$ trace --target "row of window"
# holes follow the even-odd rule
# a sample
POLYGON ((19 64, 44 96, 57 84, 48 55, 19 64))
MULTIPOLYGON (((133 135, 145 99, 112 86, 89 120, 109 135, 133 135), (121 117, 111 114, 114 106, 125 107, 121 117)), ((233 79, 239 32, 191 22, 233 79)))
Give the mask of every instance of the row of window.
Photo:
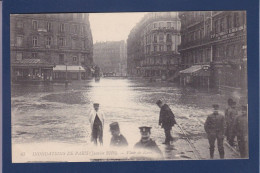
POLYGON ((210 34, 210 30, 209 26, 206 26, 207 30, 206 28, 206 31, 204 31, 203 27, 202 29, 201 29, 190 33, 182 36, 182 40, 183 44, 198 40, 202 40, 200 39, 204 38, 204 35, 207 36, 211 35, 210 34), (203 33, 205 32, 205 33, 205 34, 203 33))
POLYGON ((186 20, 182 21, 182 26, 186 26, 195 23, 193 22, 197 22, 203 20, 209 16, 210 16, 210 13, 212 12, 198 11, 196 12, 186 12, 184 19, 186 20))
POLYGON ((148 32, 153 29, 164 28, 171 29, 169 28, 173 29, 175 28, 179 29, 180 23, 180 21, 171 22, 167 21, 163 22, 154 22, 146 26, 145 31, 144 29, 144 34, 148 32))
POLYGON ((189 52, 183 54, 181 61, 182 64, 197 64, 205 62, 210 62, 211 52, 211 50, 209 49, 204 49, 199 50, 196 50, 189 52))
MULTIPOLYGON (((17 36, 16 39, 16 46, 18 47, 22 47, 23 45, 23 36, 17 36)), ((66 38, 64 37, 58 37, 58 45, 61 46, 65 46, 67 45, 66 38)), ((32 46, 35 47, 39 46, 39 37, 37 36, 33 36, 32 39, 32 46)), ((45 44, 46 46, 50 46, 54 44, 53 41, 53 37, 45 37, 45 44)), ((71 44, 72 48, 77 48, 77 44, 78 40, 74 39, 71 39, 71 44)), ((87 44, 85 40, 81 40, 81 47, 85 49, 86 49, 87 45, 87 44)))
MULTIPOLYGON (((64 59, 65 55, 63 54, 59 54, 59 58, 58 63, 61 64, 65 64, 65 57, 64 59)), ((16 60, 22 60, 23 58, 23 53, 21 52, 17 52, 16 55, 16 60)), ((37 52, 32 52, 31 57, 32 58, 40 58, 37 52)), ((74 57, 70 57, 72 58, 71 61, 75 63, 76 62, 78 62, 78 57, 76 56, 72 56, 74 57)), ((81 58, 81 63, 83 63, 85 58, 83 55, 81 58)))
MULTIPOLYGON (((219 60, 226 59, 241 58, 241 56, 246 56, 246 51, 243 51, 243 43, 238 43, 240 44, 233 44, 217 46, 213 48, 213 61, 217 61, 219 60)), ((211 51, 212 50, 208 49, 201 50, 203 49, 199 50, 195 50, 191 52, 184 53, 182 58, 181 61, 182 64, 194 64, 206 62, 210 62, 211 52, 211 51)))
POLYGON ((160 58, 146 58, 145 60, 141 61, 141 65, 161 65, 174 64, 175 60, 174 62, 174 59, 168 60, 167 58, 163 58, 159 57, 160 58))
POLYGON ((229 59, 232 58, 238 58, 242 56, 247 52, 243 51, 243 43, 238 43, 240 44, 232 44, 217 46, 213 49, 213 54, 214 60, 219 60, 227 58, 229 59))
POLYGON ((215 34, 226 31, 226 30, 237 27, 241 26, 246 24, 246 15, 243 13, 235 12, 237 13, 233 13, 233 15, 230 14, 226 16, 224 16, 215 20, 214 23, 214 28, 215 34))
MULTIPOLYGON (((65 55, 63 54, 59 54, 59 62, 57 63, 61 64, 65 64, 65 55)), ((74 56, 73 58, 72 56, 72 62, 78 62, 78 57, 74 56)), ((84 56, 82 56, 81 61, 84 62, 84 56)), ((67 59, 67 61, 68 61, 68 60, 67 59)))
MULTIPOLYGON (((76 33, 80 32, 81 33, 85 33, 86 31, 86 26, 82 26, 75 24, 71 24, 70 26, 70 30, 72 33, 76 33)), ((53 26, 54 27, 52 22, 46 22, 46 24, 44 28, 45 28, 47 32, 49 32, 53 30, 53 26)), ((64 23, 60 23, 58 27, 58 31, 61 32, 65 32, 68 27, 67 25, 66 27, 64 23)), ((35 20, 33 20, 32 23, 32 29, 34 30, 38 30, 39 26, 39 21, 35 20)), ((17 22, 17 28, 22 29, 24 26, 23 21, 19 20, 17 22)))
POLYGON ((166 51, 173 51, 171 43, 170 45, 166 45, 166 47, 163 45, 155 45, 153 46, 149 45, 145 47, 145 53, 149 54, 151 51, 156 52, 160 51, 158 52, 166 51))
MULTIPOLYGON (((153 37, 153 41, 152 39, 153 43, 157 43, 158 41, 158 36, 159 38, 159 42, 162 42, 164 39, 165 35, 162 33, 158 34, 154 34, 153 37)), ((150 36, 146 36, 145 39, 146 44, 151 43, 152 35, 148 35, 150 36)), ((172 35, 170 34, 166 34, 166 42, 172 42, 172 35)))
MULTIPOLYGON (((237 12, 232 15, 231 14, 217 19, 214 21, 213 30, 215 34, 223 32, 228 30, 232 28, 238 27, 246 24, 245 14, 237 12)), ((210 35, 211 28, 209 24, 206 24, 205 26, 195 31, 190 32, 184 35, 182 35, 182 40, 183 44, 198 40, 200 40, 205 37, 209 37, 210 35)))

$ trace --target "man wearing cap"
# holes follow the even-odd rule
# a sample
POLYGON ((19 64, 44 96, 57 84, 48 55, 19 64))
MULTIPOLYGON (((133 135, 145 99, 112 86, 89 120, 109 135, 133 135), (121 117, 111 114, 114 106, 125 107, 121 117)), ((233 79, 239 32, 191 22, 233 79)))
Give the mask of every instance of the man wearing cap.
POLYGON ((213 113, 208 116, 204 125, 204 128, 208 136, 209 146, 210 144, 209 150, 210 148, 210 158, 213 159, 214 155, 215 142, 217 138, 217 141, 218 149, 220 157, 222 160, 224 157, 224 150, 223 143, 225 128, 225 121, 224 116, 218 113, 219 107, 219 105, 215 104, 211 107, 213 107, 213 113))
POLYGON ((236 102, 231 99, 228 99, 228 104, 229 106, 225 112, 225 120, 227 128, 226 127, 226 132, 225 132, 226 134, 228 143, 232 146, 234 145, 234 137, 232 133, 233 133, 233 129, 234 121, 238 114, 238 111, 236 109, 236 102))
POLYGON ((234 126, 233 131, 234 135, 237 136, 239 149, 241 158, 248 158, 248 121, 247 110, 247 106, 242 106, 241 115, 237 116, 234 122, 234 126))
POLYGON ((160 100, 159 99, 156 103, 160 109, 159 124, 163 129, 164 127, 165 137, 165 142, 162 144, 170 144, 170 140, 171 142, 173 139, 173 137, 171 135, 171 130, 174 125, 177 124, 175 118, 175 117, 169 106, 166 104, 162 104, 164 103, 160 100))
POLYGON ((124 136, 120 133, 119 125, 118 122, 114 122, 110 124, 110 131, 112 135, 111 142, 110 141, 110 146, 115 147, 124 147, 128 146, 128 143, 124 136))
POLYGON ((162 153, 161 151, 157 145, 155 141, 154 141, 150 138, 151 132, 151 127, 143 126, 141 127, 139 127, 141 135, 141 140, 137 143, 135 144, 134 148, 139 149, 145 149, 150 150, 156 153, 161 155, 162 157, 162 153))
POLYGON ((91 138, 95 145, 97 145, 97 138, 99 141, 100 145, 103 145, 103 135, 104 119, 105 117, 103 112, 99 110, 99 105, 98 103, 94 103, 93 106, 94 108, 95 109, 90 112, 89 121, 91 125, 92 134, 92 138, 91 138))

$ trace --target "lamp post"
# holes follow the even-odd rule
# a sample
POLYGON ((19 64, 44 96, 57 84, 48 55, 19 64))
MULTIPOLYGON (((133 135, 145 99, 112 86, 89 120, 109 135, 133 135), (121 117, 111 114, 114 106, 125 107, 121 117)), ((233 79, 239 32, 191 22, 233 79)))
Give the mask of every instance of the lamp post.
POLYGON ((220 77, 222 74, 221 70, 219 68, 218 73, 218 92, 220 93, 221 92, 220 81, 220 77))
POLYGON ((81 67, 79 65, 79 67, 78 80, 81 80, 81 75, 80 71, 81 67))
POLYGON ((67 70, 67 64, 68 66, 67 61, 65 61, 66 69, 66 74, 65 87, 69 86, 68 85, 67 70))

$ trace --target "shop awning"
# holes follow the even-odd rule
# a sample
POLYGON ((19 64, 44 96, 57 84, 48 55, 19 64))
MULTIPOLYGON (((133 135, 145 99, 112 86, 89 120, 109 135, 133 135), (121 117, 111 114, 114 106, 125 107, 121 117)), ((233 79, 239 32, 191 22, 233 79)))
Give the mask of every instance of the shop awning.
POLYGON ((146 66, 140 67, 141 69, 148 70, 177 70, 177 67, 172 65, 173 66, 168 66, 168 67, 165 65, 162 65, 158 66, 146 66))
MULTIPOLYGON (((82 66, 74 65, 67 65, 67 72, 85 72, 85 70, 82 66)), ((54 72, 66 72, 66 65, 56 65, 53 69, 54 72)))
POLYGON ((193 66, 192 66, 184 70, 181 70, 180 73, 183 74, 191 74, 196 72, 202 69, 202 66, 200 65, 195 65, 193 66))
POLYGON ((193 66, 192 66, 184 70, 180 71, 180 74, 186 75, 201 76, 210 76, 209 66, 195 65, 193 66))
POLYGON ((46 68, 50 68, 54 67, 54 64, 48 62, 42 59, 24 59, 20 60, 17 60, 11 63, 11 66, 14 67, 35 67, 39 68, 37 67, 46 68))

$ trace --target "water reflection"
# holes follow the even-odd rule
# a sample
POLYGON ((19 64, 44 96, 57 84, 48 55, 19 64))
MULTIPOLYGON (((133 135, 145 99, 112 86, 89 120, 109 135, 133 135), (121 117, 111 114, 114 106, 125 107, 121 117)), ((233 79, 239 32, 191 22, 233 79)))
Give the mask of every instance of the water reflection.
MULTIPOLYGON (((92 107, 92 103, 96 102, 100 103, 100 107, 106 115, 104 131, 104 146, 109 145, 111 136, 108 125, 112 122, 117 121, 120 125, 120 129, 129 142, 129 146, 133 146, 136 142, 140 140, 140 136, 138 127, 144 125, 153 127, 151 136, 165 153, 165 158, 180 158, 187 159, 192 156, 183 151, 186 155, 176 151, 175 147, 179 145, 177 139, 172 146, 165 146, 161 144, 164 140, 164 135, 163 130, 158 125, 159 108, 154 103, 159 99, 163 99, 172 109, 176 117, 177 121, 187 133, 190 136, 201 136, 204 132, 203 123, 208 113, 210 113, 210 108, 212 103, 223 98, 217 95, 210 93, 187 93, 183 94, 183 90, 172 84, 162 83, 150 83, 139 80, 117 79, 101 79, 98 83, 93 80, 87 81, 76 81, 70 84, 65 88, 64 84, 36 85, 12 85, 12 137, 13 143, 47 142, 56 142, 84 144, 90 145, 90 126, 88 122, 88 114, 92 107)), ((182 134, 176 127, 172 132, 177 136, 182 134)))

